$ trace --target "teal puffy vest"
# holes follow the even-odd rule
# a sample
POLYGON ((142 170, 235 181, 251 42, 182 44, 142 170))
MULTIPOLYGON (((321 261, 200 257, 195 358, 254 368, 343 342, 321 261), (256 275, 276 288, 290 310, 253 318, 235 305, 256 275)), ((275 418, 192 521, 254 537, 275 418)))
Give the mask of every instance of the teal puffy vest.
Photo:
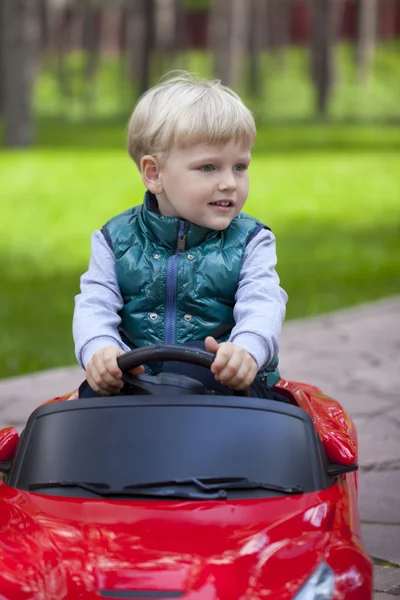
POLYGON ((131 348, 160 343, 173 344, 183 344, 190 341, 203 341, 207 335, 213 335, 219 342, 227 340, 234 325, 233 310, 240 273, 247 243, 263 226, 259 221, 241 212, 224 231, 217 231, 205 228, 174 217, 165 217, 149 208, 157 204, 155 198, 147 191, 144 204, 132 208, 113 218, 103 227, 102 231, 115 256, 117 278, 124 304, 119 314, 121 318, 120 333, 123 340, 131 348))

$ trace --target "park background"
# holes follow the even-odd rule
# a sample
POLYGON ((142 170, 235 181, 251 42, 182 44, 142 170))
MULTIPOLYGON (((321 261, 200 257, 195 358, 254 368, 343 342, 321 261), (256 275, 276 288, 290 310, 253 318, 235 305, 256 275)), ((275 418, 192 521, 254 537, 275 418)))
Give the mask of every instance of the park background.
POLYGON ((141 202, 144 191, 138 172, 126 153, 126 124, 138 95, 172 69, 183 69, 218 78, 239 92, 255 114, 259 130, 251 168, 251 189, 246 211, 269 225, 277 237, 280 281, 289 294, 288 319, 321 313, 400 293, 400 0, 2 0, 0 4, 0 321, 0 378, 74 363, 71 323, 75 294, 79 293, 79 277, 88 265, 91 233, 113 215, 141 202))

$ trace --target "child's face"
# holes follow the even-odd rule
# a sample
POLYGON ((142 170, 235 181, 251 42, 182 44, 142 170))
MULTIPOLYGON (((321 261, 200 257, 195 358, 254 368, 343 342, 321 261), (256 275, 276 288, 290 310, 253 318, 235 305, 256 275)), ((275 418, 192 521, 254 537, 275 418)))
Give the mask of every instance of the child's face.
POLYGON ((156 193, 161 214, 185 219, 195 224, 216 230, 222 230, 228 227, 233 218, 238 215, 247 199, 249 188, 248 169, 251 158, 251 147, 231 141, 223 146, 215 146, 203 144, 199 144, 183 149, 173 149, 169 154, 163 165, 159 170, 159 181, 162 189, 161 193, 156 193))

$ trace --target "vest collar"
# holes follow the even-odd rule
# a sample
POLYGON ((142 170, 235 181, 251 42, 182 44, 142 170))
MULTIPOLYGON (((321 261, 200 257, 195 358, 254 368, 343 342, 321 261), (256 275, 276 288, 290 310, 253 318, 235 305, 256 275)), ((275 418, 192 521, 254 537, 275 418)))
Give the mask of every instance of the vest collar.
POLYGON ((147 191, 145 195, 144 201, 140 215, 141 224, 156 242, 163 246, 175 251, 177 248, 178 236, 181 222, 186 223, 186 249, 199 245, 206 240, 217 236, 219 232, 212 229, 199 226, 188 221, 173 217, 164 216, 159 213, 157 199, 151 192, 147 191))

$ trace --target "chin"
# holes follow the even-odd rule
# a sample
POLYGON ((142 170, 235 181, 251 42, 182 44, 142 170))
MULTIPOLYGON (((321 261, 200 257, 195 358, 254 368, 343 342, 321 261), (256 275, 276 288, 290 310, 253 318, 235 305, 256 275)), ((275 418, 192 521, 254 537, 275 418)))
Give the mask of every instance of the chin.
POLYGON ((233 219, 234 218, 225 218, 227 219, 222 219, 218 221, 217 220, 207 219, 201 220, 197 220, 187 219, 192 223, 198 226, 217 231, 221 231, 225 229, 229 226, 233 219))
POLYGON ((231 223, 234 217, 229 216, 224 218, 216 219, 205 220, 204 224, 201 226, 218 231, 221 231, 227 228, 231 223))
POLYGON ((221 231, 226 229, 230 225, 231 221, 228 221, 230 222, 224 224, 216 225, 209 226, 209 228, 214 230, 217 231, 221 231))

